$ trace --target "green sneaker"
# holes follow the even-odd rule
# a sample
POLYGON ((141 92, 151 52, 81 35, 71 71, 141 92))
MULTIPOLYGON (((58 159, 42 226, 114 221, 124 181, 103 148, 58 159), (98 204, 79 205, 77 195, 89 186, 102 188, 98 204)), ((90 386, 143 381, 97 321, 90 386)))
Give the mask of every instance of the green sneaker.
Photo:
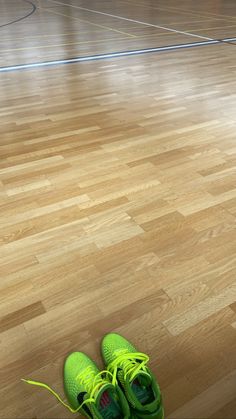
POLYGON ((156 411, 152 413, 144 413, 138 414, 137 411, 135 411, 130 415, 132 415, 131 418, 134 419, 164 419, 164 410, 162 405, 160 405, 159 409, 156 411))
POLYGON ((85 416, 91 419, 130 419, 130 411, 129 406, 119 386, 112 384, 109 378, 111 374, 106 371, 100 371, 94 362, 87 356, 83 353, 79 352, 74 352, 67 357, 64 366, 64 388, 69 404, 65 403, 57 393, 46 384, 29 380, 23 380, 30 384, 36 385, 45 388, 53 394, 57 399, 65 407, 73 413, 81 412, 85 416))
POLYGON ((115 384, 117 380, 123 390, 126 397, 132 408, 132 417, 143 419, 164 419, 164 412, 162 404, 162 399, 160 389, 156 380, 152 373, 147 366, 149 359, 147 355, 137 352, 136 348, 131 343, 121 336, 112 332, 104 337, 102 343, 102 353, 104 361, 108 371, 113 374, 113 384, 115 384))
POLYGON ((86 417, 100 419, 117 419, 130 418, 130 413, 128 404, 122 392, 118 386, 113 385, 109 379, 109 374, 105 371, 100 371, 94 362, 84 354, 80 352, 74 352, 66 360, 64 367, 64 386, 66 395, 71 406, 76 410, 80 407, 86 417), (104 379, 103 375, 107 375, 104 379))

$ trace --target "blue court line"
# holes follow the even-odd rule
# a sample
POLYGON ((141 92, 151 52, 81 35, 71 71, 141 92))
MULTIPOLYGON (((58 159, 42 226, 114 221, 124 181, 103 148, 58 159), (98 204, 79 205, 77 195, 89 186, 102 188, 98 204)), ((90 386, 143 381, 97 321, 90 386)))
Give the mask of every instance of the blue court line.
POLYGON ((40 62, 27 64, 23 64, 12 66, 8 66, 0 67, 0 72, 6 72, 36 68, 52 66, 69 64, 82 62, 86 62, 98 60, 108 59, 122 57, 136 55, 161 52, 175 50, 191 48, 211 45, 222 44, 229 41, 236 40, 236 38, 228 38, 221 40, 213 40, 198 42, 182 44, 171 45, 160 47, 143 49, 126 51, 114 52, 105 54, 101 54, 88 56, 74 57, 76 58, 57 60, 40 62))

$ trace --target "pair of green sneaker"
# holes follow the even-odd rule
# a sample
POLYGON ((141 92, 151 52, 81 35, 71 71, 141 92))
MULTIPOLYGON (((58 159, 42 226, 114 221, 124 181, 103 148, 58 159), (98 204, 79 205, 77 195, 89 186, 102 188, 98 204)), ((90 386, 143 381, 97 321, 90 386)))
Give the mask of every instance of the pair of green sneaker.
POLYGON ((136 348, 128 341, 120 335, 114 333, 110 333, 103 338, 102 345, 102 355, 107 369, 101 372, 96 365, 88 356, 81 352, 75 352, 69 355, 66 360, 64 366, 64 387, 69 405, 64 402, 57 393, 44 383, 37 382, 29 380, 24 381, 47 389, 66 407, 73 413, 80 411, 83 415, 91 419, 164 419, 164 413, 160 390, 155 378, 147 366, 149 359, 147 355, 137 352, 136 348))

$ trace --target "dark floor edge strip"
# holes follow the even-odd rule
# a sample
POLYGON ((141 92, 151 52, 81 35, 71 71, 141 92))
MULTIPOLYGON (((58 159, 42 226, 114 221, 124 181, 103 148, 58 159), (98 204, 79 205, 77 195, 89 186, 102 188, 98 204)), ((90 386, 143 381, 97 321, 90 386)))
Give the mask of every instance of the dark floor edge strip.
POLYGON ((115 52, 111 53, 94 55, 88 56, 84 56, 67 59, 48 61, 41 62, 35 63, 23 64, 12 66, 8 66, 0 67, 0 72, 6 72, 37 68, 44 67, 62 65, 82 62, 86 62, 98 60, 117 58, 121 57, 151 53, 163 52, 167 51, 185 49, 191 48, 211 45, 222 44, 230 40, 234 40, 234 38, 227 38, 222 40, 213 40, 205 41, 183 44, 170 45, 161 47, 150 48, 135 50, 115 52))

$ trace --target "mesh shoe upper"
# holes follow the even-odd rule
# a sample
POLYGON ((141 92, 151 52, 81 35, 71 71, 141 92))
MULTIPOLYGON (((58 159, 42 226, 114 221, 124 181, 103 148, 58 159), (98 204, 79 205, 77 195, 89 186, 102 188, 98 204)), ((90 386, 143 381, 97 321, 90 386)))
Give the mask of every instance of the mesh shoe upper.
MULTIPOLYGON (((147 355, 137 352, 137 350, 131 343, 121 336, 114 333, 112 333, 105 336, 102 343, 102 352, 105 363, 108 369, 113 375, 114 380, 117 379, 123 390, 129 402, 136 412, 139 412, 144 415, 154 414, 161 408, 161 395, 159 387, 154 376, 146 365, 149 359, 147 355)), ((161 412, 161 416, 156 416, 162 418, 162 410, 161 412)))

